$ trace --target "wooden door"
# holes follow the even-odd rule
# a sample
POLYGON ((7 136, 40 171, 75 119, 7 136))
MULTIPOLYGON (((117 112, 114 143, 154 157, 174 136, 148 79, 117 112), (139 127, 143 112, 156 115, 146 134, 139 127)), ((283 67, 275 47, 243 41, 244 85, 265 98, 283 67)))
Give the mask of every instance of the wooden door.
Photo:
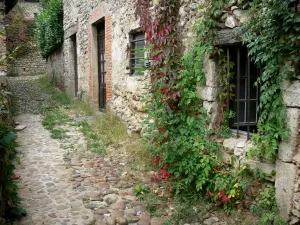
POLYGON ((97 29, 98 50, 98 78, 99 96, 98 95, 99 102, 99 106, 100 110, 105 110, 106 106, 106 65, 105 46, 105 23, 103 22, 98 24, 97 29))

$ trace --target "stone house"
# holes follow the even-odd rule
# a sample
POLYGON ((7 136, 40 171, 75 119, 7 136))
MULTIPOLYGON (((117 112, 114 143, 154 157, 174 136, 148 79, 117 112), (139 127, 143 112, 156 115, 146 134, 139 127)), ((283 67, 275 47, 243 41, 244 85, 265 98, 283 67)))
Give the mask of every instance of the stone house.
MULTIPOLYGON (((104 110, 108 107, 120 116, 126 123, 130 132, 141 132, 144 106, 142 99, 149 92, 150 77, 146 74, 138 74, 142 56, 134 50, 145 46, 145 34, 139 31, 139 20, 135 15, 134 0, 63 0, 64 16, 64 40, 63 45, 47 58, 47 67, 49 78, 55 77, 60 88, 66 91, 71 95, 88 102, 97 109, 104 110)), ((249 163, 253 169, 260 169, 269 174, 276 170, 276 177, 270 177, 270 182, 275 182, 278 204, 282 217, 294 224, 300 223, 300 158, 299 151, 300 93, 300 79, 285 82, 284 93, 284 99, 288 116, 288 126, 292 132, 289 139, 280 145, 278 159, 276 164, 256 161, 246 161, 245 157, 251 142, 248 137, 255 131, 258 119, 257 108, 259 97, 259 88, 252 85, 260 74, 260 69, 255 66, 247 55, 247 49, 242 46, 240 34, 232 31, 235 27, 247 20, 246 12, 235 5, 237 1, 233 1, 229 12, 224 12, 217 35, 216 42, 235 63, 234 70, 237 75, 234 80, 237 84, 236 103, 232 102, 228 105, 237 115, 237 119, 230 121, 230 127, 237 133, 236 137, 225 139, 222 143, 228 151, 225 155, 232 154, 236 155, 241 162, 249 163)), ((207 57, 205 62, 206 72, 206 85, 198 90, 204 105, 212 119, 212 125, 218 121, 221 107, 218 97, 220 89, 218 82, 219 76, 217 67, 218 59, 207 57)), ((182 0, 179 12, 179 20, 180 34, 184 46, 189 46, 193 37, 192 26, 195 19, 199 14, 197 7, 200 1, 192 0, 182 0)))

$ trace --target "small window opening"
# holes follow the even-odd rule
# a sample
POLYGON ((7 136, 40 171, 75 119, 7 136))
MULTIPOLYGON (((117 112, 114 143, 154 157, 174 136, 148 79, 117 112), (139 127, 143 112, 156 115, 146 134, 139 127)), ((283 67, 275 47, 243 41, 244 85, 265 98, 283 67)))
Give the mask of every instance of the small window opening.
POLYGON ((131 35, 130 48, 130 70, 132 75, 141 75, 141 71, 140 71, 144 66, 145 58, 144 54, 145 42, 145 33, 143 32, 136 32, 131 35))
POLYGON ((257 125, 259 117, 259 103, 260 91, 258 79, 261 77, 261 69, 252 62, 249 56, 249 52, 246 47, 238 46, 231 46, 229 47, 223 48, 226 56, 227 64, 227 73, 232 73, 234 76, 228 76, 228 84, 227 91, 228 95, 227 100, 227 104, 228 114, 233 114, 234 116, 228 120, 229 126, 237 131, 237 137, 239 137, 240 133, 247 132, 247 137, 249 140, 251 133, 257 132, 257 125), (230 84, 234 87, 231 93, 230 88, 230 84), (230 65, 231 61, 233 64, 232 68, 230 65))

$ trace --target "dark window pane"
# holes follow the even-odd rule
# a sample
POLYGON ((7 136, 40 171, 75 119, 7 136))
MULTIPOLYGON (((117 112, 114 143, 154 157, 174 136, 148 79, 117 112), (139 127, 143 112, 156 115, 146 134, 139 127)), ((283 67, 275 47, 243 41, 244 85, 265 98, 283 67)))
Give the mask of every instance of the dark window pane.
POLYGON ((243 78, 241 78, 240 81, 240 85, 239 96, 240 100, 244 100, 246 97, 246 82, 247 80, 243 78))
POLYGON ((246 120, 245 114, 246 116, 245 112, 246 114, 246 103, 244 102, 240 102, 239 105, 239 110, 240 108, 239 113, 239 122, 241 123, 246 122, 245 118, 246 120))
POLYGON ((258 103, 259 99, 259 87, 254 85, 260 75, 260 71, 253 62, 249 61, 248 52, 247 48, 243 47, 231 46, 224 49, 225 54, 229 49, 229 53, 230 61, 234 64, 230 71, 233 75, 231 79, 230 78, 230 83, 237 86, 232 90, 234 97, 230 96, 229 109, 235 113, 235 118, 231 119, 229 123, 233 128, 237 129, 237 123, 239 123, 238 129, 241 130, 247 131, 249 125, 249 132, 256 131, 256 125, 258 117, 257 108, 258 103), (239 115, 237 115, 237 105, 239 109, 239 115), (250 72, 249 74, 248 67, 250 62, 250 72), (250 82, 248 85, 248 80, 250 77, 250 82), (248 91, 251 94, 248 97, 248 91), (238 61, 240 62, 238 65, 238 61), (239 100, 239 102, 236 101, 239 100))
POLYGON ((255 83, 257 79, 250 79, 250 99, 257 99, 257 93, 258 95, 257 90, 257 86, 256 88, 255 83))
POLYGON ((250 115, 249 122, 257 122, 257 102, 255 101, 250 101, 250 115))

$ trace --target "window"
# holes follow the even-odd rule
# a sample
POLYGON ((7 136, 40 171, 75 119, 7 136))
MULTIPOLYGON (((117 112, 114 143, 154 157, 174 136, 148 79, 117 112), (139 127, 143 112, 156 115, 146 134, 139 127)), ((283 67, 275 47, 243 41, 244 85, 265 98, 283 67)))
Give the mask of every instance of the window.
POLYGON ((250 59, 248 55, 248 49, 244 47, 235 46, 231 47, 224 48, 227 61, 227 71, 233 74, 230 79, 228 83, 227 91, 228 95, 227 99, 228 101, 228 110, 234 113, 234 117, 229 120, 229 126, 237 131, 237 137, 241 132, 239 131, 246 131, 248 140, 251 132, 256 132, 257 128, 257 124, 259 115, 258 111, 259 101, 259 92, 258 79, 261 75, 261 71, 250 59), (233 84, 233 87, 231 94, 229 84, 233 84), (230 70, 230 62, 233 62, 233 66, 230 70))
POLYGON ((145 46, 145 33, 143 32, 136 32, 131 35, 130 48, 130 70, 132 75, 137 74, 139 74, 139 70, 144 66, 144 59, 145 59, 143 50, 145 46))

